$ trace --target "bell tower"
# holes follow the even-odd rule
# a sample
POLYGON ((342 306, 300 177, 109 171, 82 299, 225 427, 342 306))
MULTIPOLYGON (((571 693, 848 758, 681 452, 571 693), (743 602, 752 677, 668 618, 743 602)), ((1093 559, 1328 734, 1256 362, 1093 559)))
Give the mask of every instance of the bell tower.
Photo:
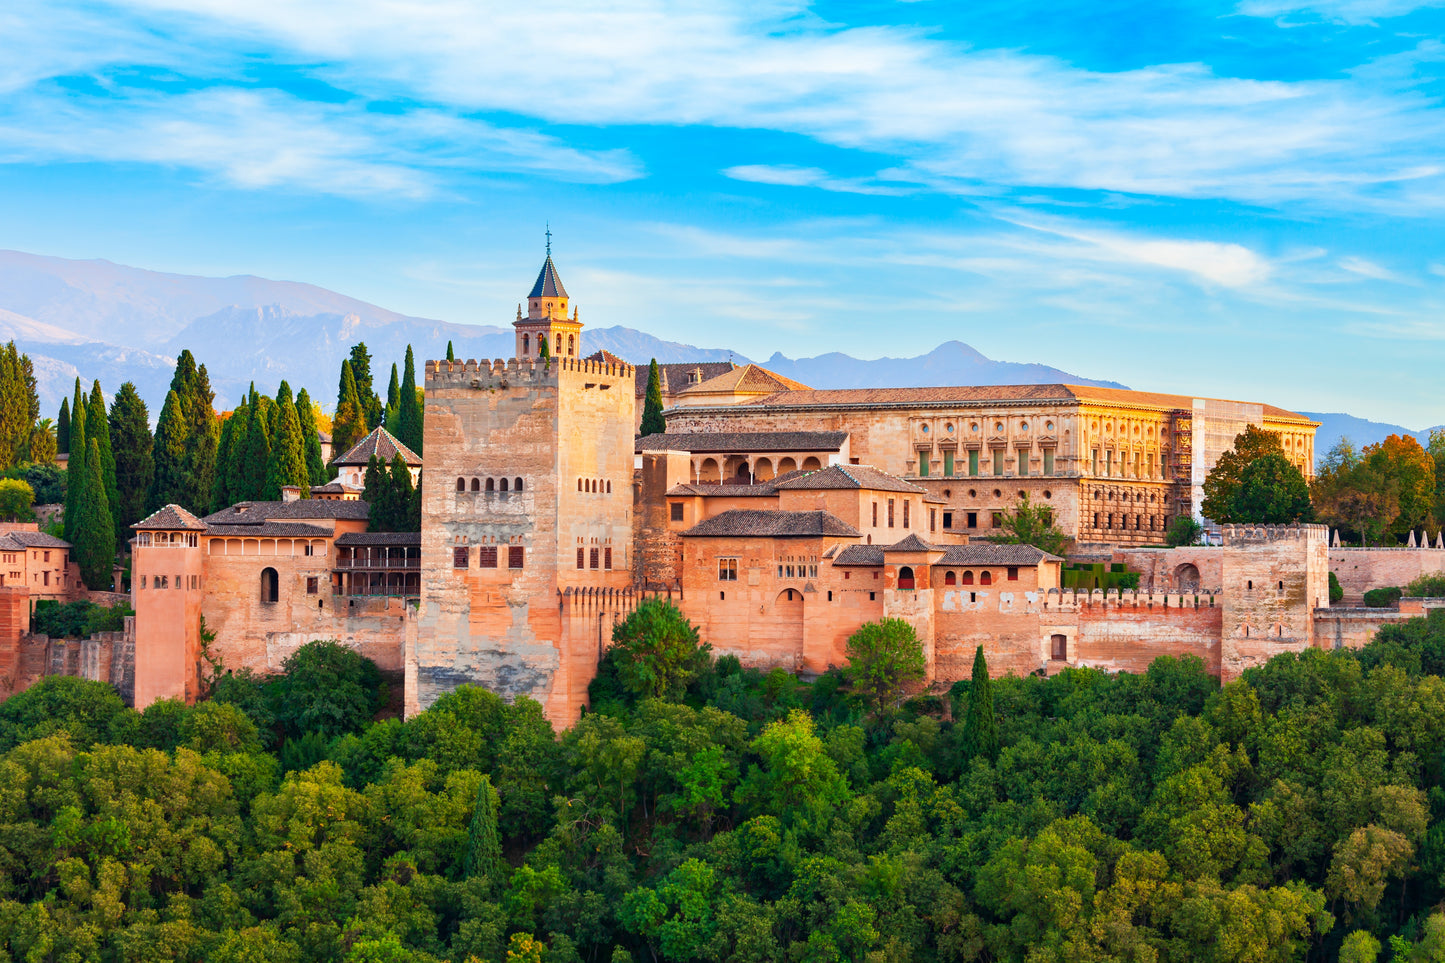
POLYGON ((516 332, 515 357, 536 359, 542 355, 542 343, 548 344, 548 354, 555 358, 581 356, 580 330, 582 326, 574 307, 569 319, 569 298, 557 272, 550 253, 550 231, 548 231, 546 260, 528 297, 525 317, 519 304, 515 326, 516 332))

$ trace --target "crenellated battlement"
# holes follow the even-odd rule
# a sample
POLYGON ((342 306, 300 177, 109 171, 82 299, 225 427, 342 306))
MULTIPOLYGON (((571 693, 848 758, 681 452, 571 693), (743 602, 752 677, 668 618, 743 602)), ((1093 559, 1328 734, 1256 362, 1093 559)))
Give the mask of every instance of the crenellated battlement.
POLYGON ((1094 590, 1050 589, 1041 596, 1042 612, 1075 612, 1095 607, 1109 609, 1177 610, 1214 608, 1223 604, 1222 597, 1212 593, 1187 594, 1151 593, 1132 590, 1094 590))
POLYGON ((1274 524, 1226 524, 1221 527, 1224 545, 1258 544, 1274 542, 1318 539, 1325 544, 1328 539, 1328 526, 1319 524, 1303 524, 1296 523, 1288 525, 1274 524))
POLYGON ((483 389, 508 387, 520 384, 555 384, 560 373, 565 372, 630 380, 636 377, 634 365, 567 357, 544 359, 515 357, 510 359, 451 361, 426 361, 424 383, 427 388, 468 387, 483 389))

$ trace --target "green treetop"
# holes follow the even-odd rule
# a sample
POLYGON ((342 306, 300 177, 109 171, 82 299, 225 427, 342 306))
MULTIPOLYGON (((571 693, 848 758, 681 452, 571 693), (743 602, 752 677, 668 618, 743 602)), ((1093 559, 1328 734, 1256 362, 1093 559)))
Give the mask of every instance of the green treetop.
POLYGON ((679 609, 666 600, 649 599, 639 604, 636 610, 613 628, 611 650, 622 685, 637 697, 680 699, 689 682, 709 663, 710 646, 700 643, 698 632, 679 609))
POLYGON ((641 435, 664 433, 666 429, 663 413, 663 402, 660 383, 660 369, 655 358, 650 361, 648 383, 640 430, 641 435))
POLYGON ((994 538, 1001 543, 1028 544, 1054 555, 1063 557, 1067 546, 1067 537, 1053 525, 1051 509, 1033 505, 1025 492, 1014 511, 1005 513, 1002 519, 1002 528, 1006 534, 994 538))
POLYGON ((67 463, 67 483, 64 513, 64 536, 67 541, 73 541, 72 537, 79 514, 78 500, 84 489, 86 468, 85 455, 86 402, 77 377, 74 387, 70 436, 72 451, 67 463))
POLYGON ((357 390, 349 359, 343 362, 337 405, 332 422, 332 455, 334 459, 343 455, 367 434, 365 414, 357 390))
POLYGON ((479 876, 489 879, 498 887, 502 884, 505 865, 502 855, 497 819, 498 815, 499 799, 488 775, 482 774, 468 832, 467 847, 463 867, 463 878, 479 876))
POLYGON ((297 485, 301 490, 300 498, 309 498, 310 484, 299 417, 288 387, 283 380, 276 404, 279 410, 277 418, 278 429, 270 449, 265 486, 265 499, 270 500, 280 499, 283 486, 297 485))
POLYGON ((423 412, 416 384, 416 374, 412 347, 409 344, 406 350, 398 418, 399 440, 415 453, 421 456, 423 449, 423 412))
POLYGON ((1283 454, 1271 453, 1256 459, 1243 469, 1232 503, 1232 516, 1235 521, 1268 524, 1283 524, 1313 520, 1308 486, 1299 470, 1287 460, 1283 454))
POLYGON ((72 541, 74 557, 86 586, 94 590, 108 590, 111 585, 116 543, 114 523, 106 497, 99 441, 93 437, 87 439, 86 470, 77 508, 78 516, 72 541))
POLYGON ((452 341, 449 340, 447 344, 446 355, 446 360, 450 362, 455 360, 452 341))
POLYGON ((256 399, 256 405, 251 408, 246 440, 246 445, 237 473, 241 486, 238 500, 267 500, 267 468, 269 464, 272 446, 268 425, 271 419, 269 410, 275 406, 272 400, 261 396, 256 399))
POLYGON ((1232 448, 1220 456, 1206 477, 1203 488, 1204 497, 1201 508, 1205 517, 1219 523, 1245 521, 1233 517, 1234 497, 1239 486, 1241 473, 1249 463, 1266 454, 1283 453, 1280 435, 1249 424, 1244 431, 1236 436, 1232 448))
POLYGON ((116 506, 119 502, 115 462, 108 421, 107 412, 100 384, 97 379, 93 385, 87 408, 87 438, 97 440, 99 444, 103 477, 109 506, 116 506))
POLYGON ((384 409, 375 391, 370 352, 362 341, 352 347, 349 359, 351 363, 359 400, 365 416, 367 431, 373 429, 382 423, 384 409))
POLYGON ((860 696, 875 716, 880 715, 896 704, 908 685, 924 678, 926 666, 923 650, 912 626, 902 619, 887 618, 880 621, 865 623, 849 637, 846 644, 848 663, 844 671, 853 692, 860 696))
POLYGON ((152 512, 171 503, 184 505, 191 491, 185 472, 185 444, 187 430, 179 397, 173 389, 168 393, 157 423, 153 448, 154 473, 148 508, 152 512))
POLYGON ((295 406, 303 442, 304 459, 310 486, 325 484, 328 480, 322 454, 315 407, 304 387, 297 395, 295 406))
POLYGON ((993 700, 993 686, 982 645, 978 645, 976 652, 968 694, 968 705, 963 724, 962 742, 965 755, 969 758, 983 757, 991 761, 997 758, 999 750, 999 735, 993 700))
POLYGON ((185 428, 183 469, 182 474, 186 495, 181 504, 193 511, 204 513, 208 508, 213 487, 219 437, 219 423, 213 406, 214 396, 205 366, 197 365, 189 350, 182 350, 170 388, 177 393, 185 428))
POLYGON ((399 437, 400 384, 397 364, 393 361, 387 395, 386 408, 384 417, 387 430, 395 437, 399 437))
POLYGON ((17 350, 15 343, 11 340, 0 352, 0 468, 9 468, 28 451, 32 429, 40 414, 40 407, 31 359, 17 350))
POLYGON ((150 430, 148 410, 132 382, 125 382, 115 396, 109 412, 109 431, 114 457, 118 498, 112 512, 118 532, 124 537, 132 525, 143 518, 154 476, 154 440, 150 430))
POLYGON ((63 397, 57 421, 57 452, 68 454, 70 443, 70 426, 71 420, 69 399, 63 397))

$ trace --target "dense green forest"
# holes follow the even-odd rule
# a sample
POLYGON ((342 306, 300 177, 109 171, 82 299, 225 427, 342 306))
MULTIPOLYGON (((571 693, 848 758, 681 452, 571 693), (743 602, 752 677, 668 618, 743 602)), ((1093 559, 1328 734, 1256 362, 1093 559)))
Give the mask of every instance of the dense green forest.
POLYGON ((1438 960, 1445 956, 1445 791, 1445 611, 1386 629, 1366 650, 1285 654, 1221 689, 1197 660, 1161 658, 1142 676, 1073 669, 1054 676, 958 684, 946 698, 878 699, 880 670, 907 663, 875 632, 869 672, 838 670, 806 684, 783 672, 749 672, 657 624, 623 626, 593 689, 594 708, 569 730, 555 734, 537 703, 464 687, 410 720, 374 719, 396 701, 374 666, 332 642, 307 645, 270 681, 227 673, 197 707, 164 701, 136 714, 105 685, 54 677, 0 704, 0 945, 16 960, 395 961, 923 961, 1438 960))

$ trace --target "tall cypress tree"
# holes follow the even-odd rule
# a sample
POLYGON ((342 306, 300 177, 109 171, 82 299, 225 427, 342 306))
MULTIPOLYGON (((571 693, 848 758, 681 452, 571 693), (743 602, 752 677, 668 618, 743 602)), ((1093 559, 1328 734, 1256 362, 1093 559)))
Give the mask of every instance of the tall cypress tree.
POLYGON ((648 383, 640 429, 642 436, 666 432, 666 427, 663 415, 663 403, 660 384, 660 370, 655 358, 650 362, 648 383))
POLYGON ((99 441, 94 437, 87 439, 85 480, 82 487, 75 535, 72 540, 74 557, 86 586, 94 590, 106 590, 111 586, 116 544, 115 526, 106 497, 99 441))
POLYGON ((452 341, 450 339, 447 344, 446 355, 446 360, 450 362, 455 360, 452 341))
POLYGON ((213 482, 211 499, 210 503, 214 510, 219 510, 234 503, 232 477, 232 468, 235 452, 234 445, 237 419, 235 410, 221 424, 217 453, 217 468, 213 482))
POLYGON ((399 426, 400 388, 397 365, 394 361, 392 365, 384 420, 384 425, 392 435, 398 437, 399 426))
POLYGON ((422 455, 423 415, 421 405, 417 396, 415 368, 412 346, 408 345, 406 352, 403 379, 400 391, 398 426, 400 430, 397 436, 399 440, 418 455, 422 455))
POLYGON ((418 492, 413 485, 411 472, 401 454, 397 453, 393 457, 390 468, 390 486, 392 493, 392 530, 399 532, 420 532, 420 501, 418 492))
POLYGON ((114 455, 118 499, 112 510, 117 532, 122 535, 134 524, 143 518, 154 475, 154 440, 149 427, 148 410, 133 384, 127 381, 117 392, 109 413, 109 432, 114 455))
POLYGON ((384 413, 384 409, 375 391, 373 375, 371 368, 371 356, 363 341, 352 347, 349 359, 351 363, 359 401, 365 416, 367 432, 381 424, 384 413))
POLYGON ((981 756, 992 761, 996 760, 999 752, 999 736, 994 707, 991 680, 982 644, 976 650, 963 729, 963 746, 966 756, 970 759, 981 756))
POLYGON ((392 520, 392 488, 386 466, 373 454, 369 459, 363 477, 363 488, 362 499, 369 504, 368 523, 368 532, 384 532, 393 531, 392 520))
POLYGON ((64 536, 67 541, 72 541, 79 518, 80 509, 79 502, 84 491, 86 470, 85 455, 86 404, 78 377, 75 381, 70 439, 73 450, 67 462, 67 485, 64 512, 64 536))
POLYGON ((310 486, 318 486, 326 483, 328 479, 324 462, 322 456, 320 440, 313 404, 305 388, 297 394, 295 406, 303 444, 303 454, 310 486))
POLYGON ((280 499, 282 488, 289 485, 300 486, 302 499, 309 497, 310 486, 303 447, 302 434, 297 412, 288 387, 282 382, 284 392, 278 391, 277 432, 272 442, 265 485, 266 499, 271 500, 280 499))
POLYGON ((186 473, 186 439, 188 432, 179 395, 173 390, 168 393, 159 417, 154 438, 153 453, 154 473, 148 508, 152 512, 169 504, 184 504, 191 492, 186 473))
POLYGON ((349 360, 343 362, 340 388, 332 432, 333 437, 332 454, 334 459, 343 455, 367 434, 364 410, 358 396, 349 360))
POLYGON ((489 776, 484 774, 481 779, 469 829, 463 872, 465 878, 480 876, 488 879, 499 887, 503 882, 503 863, 497 819, 499 800, 496 791, 491 784, 489 776))
POLYGON ((97 379, 93 385, 87 408, 87 439, 97 439, 100 449, 102 470, 108 503, 112 510, 119 502, 114 454, 111 440, 107 413, 100 384, 97 379))
POLYGON ((71 420, 70 413, 69 399, 63 397, 57 421, 57 452, 68 454, 70 443, 70 424, 71 420))
POLYGON ((267 498, 266 480, 271 448, 271 440, 268 428, 270 418, 267 410, 270 399, 258 396, 255 407, 251 407, 245 449, 238 465, 237 476, 241 484, 237 501, 275 500, 267 498))

